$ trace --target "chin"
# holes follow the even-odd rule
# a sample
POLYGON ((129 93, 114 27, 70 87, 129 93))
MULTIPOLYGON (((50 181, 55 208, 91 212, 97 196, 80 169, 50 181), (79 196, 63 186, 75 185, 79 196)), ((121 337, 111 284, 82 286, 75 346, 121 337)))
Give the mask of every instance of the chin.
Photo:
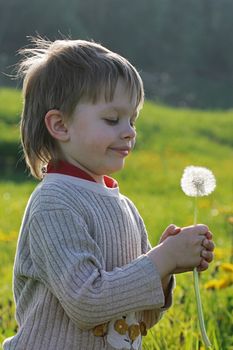
POLYGON ((121 162, 121 163, 109 165, 109 167, 106 167, 105 171, 102 172, 102 174, 108 175, 118 172, 123 169, 125 164, 123 163, 125 162, 121 162))
POLYGON ((110 172, 109 170, 107 174, 106 172, 106 175, 116 173, 120 171, 125 167, 123 166, 119 167, 116 167, 112 169, 111 170, 110 172))

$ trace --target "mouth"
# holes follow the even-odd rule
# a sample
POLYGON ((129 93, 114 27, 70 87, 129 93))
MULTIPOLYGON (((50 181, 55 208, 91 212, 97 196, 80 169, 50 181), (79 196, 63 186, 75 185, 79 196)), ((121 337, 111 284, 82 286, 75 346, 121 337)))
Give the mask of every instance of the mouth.
POLYGON ((131 148, 129 147, 111 147, 110 150, 117 153, 118 154, 124 157, 125 157, 126 155, 127 157, 130 152, 131 148))

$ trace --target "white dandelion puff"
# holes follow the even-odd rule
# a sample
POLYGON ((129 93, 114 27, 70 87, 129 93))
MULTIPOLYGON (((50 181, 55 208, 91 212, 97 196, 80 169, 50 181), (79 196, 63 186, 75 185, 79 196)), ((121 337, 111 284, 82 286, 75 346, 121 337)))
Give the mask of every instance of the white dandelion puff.
POLYGON ((181 187, 185 194, 189 196, 195 197, 206 196, 213 192, 216 186, 216 182, 215 177, 212 172, 208 169, 204 167, 190 166, 189 166, 184 169, 184 172, 181 181, 181 187))
MULTIPOLYGON (((197 198, 202 196, 206 196, 213 192, 216 186, 216 182, 215 177, 212 172, 208 169, 204 167, 189 166, 184 169, 184 172, 181 181, 181 187, 184 193, 188 196, 195 197, 194 214, 194 225, 198 224, 197 223, 197 198)), ((203 313, 199 285, 199 279, 198 275, 197 268, 194 268, 193 273, 195 294, 196 298, 197 310, 199 322, 202 338, 204 343, 207 348, 211 348, 211 344, 208 337, 206 332, 203 313)))

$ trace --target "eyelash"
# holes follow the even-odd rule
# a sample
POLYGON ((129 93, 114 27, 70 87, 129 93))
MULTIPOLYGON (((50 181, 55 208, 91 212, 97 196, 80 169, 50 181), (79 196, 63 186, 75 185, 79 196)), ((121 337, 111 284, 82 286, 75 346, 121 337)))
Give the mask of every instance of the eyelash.
POLYGON ((104 119, 107 124, 112 125, 116 125, 119 121, 119 119, 113 120, 115 119, 106 119, 108 118, 104 119))
MULTIPOLYGON (((114 120, 112 119, 106 119, 108 118, 104 119, 107 124, 112 125, 117 125, 117 124, 119 121, 119 119, 114 120)), ((135 127, 135 121, 130 122, 130 125, 133 127, 135 127)))

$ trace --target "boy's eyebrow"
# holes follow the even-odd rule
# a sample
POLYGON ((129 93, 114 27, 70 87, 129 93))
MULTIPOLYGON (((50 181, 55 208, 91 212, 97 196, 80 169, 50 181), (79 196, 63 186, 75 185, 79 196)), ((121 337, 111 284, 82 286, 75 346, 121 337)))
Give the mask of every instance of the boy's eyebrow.
POLYGON ((113 107, 108 107, 102 111, 105 112, 116 112, 120 114, 125 114, 123 113, 129 114, 133 115, 131 116, 136 118, 139 113, 140 112, 136 109, 132 110, 132 111, 126 108, 122 107, 117 107, 111 106, 113 107))

